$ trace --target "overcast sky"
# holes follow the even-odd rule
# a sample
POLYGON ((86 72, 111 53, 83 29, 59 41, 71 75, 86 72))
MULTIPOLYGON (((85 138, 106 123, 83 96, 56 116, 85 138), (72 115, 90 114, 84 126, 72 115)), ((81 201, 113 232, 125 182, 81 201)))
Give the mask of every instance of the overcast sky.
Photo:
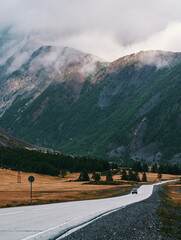
POLYGON ((51 41, 55 45, 63 45, 73 47, 83 51, 91 53, 109 61, 114 60, 124 55, 143 50, 154 50, 181 51, 181 0, 0 0, 0 28, 2 29, 7 26, 13 26, 13 31, 28 34, 31 32, 40 33, 44 41, 51 41))

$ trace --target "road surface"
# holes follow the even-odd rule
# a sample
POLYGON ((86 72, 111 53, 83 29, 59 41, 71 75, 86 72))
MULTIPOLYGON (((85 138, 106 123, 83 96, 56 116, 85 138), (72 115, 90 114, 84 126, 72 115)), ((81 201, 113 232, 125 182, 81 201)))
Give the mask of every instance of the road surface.
POLYGON ((41 205, 0 209, 0 240, 39 240, 56 239, 59 236, 65 233, 70 230, 72 231, 76 230, 78 226, 81 227, 89 223, 94 220, 119 209, 123 208, 128 205, 144 200, 150 197, 152 193, 154 185, 142 185, 138 190, 138 194, 129 194, 122 196, 110 198, 94 200, 76 201, 61 203, 41 205))

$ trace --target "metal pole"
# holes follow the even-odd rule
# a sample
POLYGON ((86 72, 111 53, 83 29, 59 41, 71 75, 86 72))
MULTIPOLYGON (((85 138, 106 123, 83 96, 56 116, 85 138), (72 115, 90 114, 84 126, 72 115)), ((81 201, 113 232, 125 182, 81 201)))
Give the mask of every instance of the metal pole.
POLYGON ((30 183, 31 187, 30 193, 31 205, 32 203, 32 182, 30 183))
POLYGON ((35 179, 34 176, 30 176, 29 175, 28 180, 30 183, 30 201, 32 205, 32 184, 35 179))
POLYGON ((17 182, 17 183, 21 183, 21 173, 22 172, 18 171, 17 182))

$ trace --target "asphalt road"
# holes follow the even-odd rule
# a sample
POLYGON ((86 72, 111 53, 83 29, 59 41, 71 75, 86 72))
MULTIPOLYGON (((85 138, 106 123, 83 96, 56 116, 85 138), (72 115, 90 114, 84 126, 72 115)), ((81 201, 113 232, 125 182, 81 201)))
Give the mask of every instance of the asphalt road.
POLYGON ((22 207, 10 208, 6 208, 0 209, 0 240, 29 240, 42 239, 40 240, 49 239, 55 239, 62 234, 67 232, 69 230, 73 229, 77 226, 93 221, 97 218, 99 218, 116 210, 123 208, 128 205, 141 201, 150 197, 152 193, 153 189, 153 185, 142 185, 138 190, 138 194, 128 194, 123 196, 103 199, 96 200, 76 201, 62 203, 41 205, 22 207))
POLYGON ((162 223, 160 218, 157 213, 157 211, 160 206, 160 193, 163 189, 158 186, 154 187, 153 194, 149 198, 145 200, 128 206, 120 210, 114 212, 97 220, 78 230, 67 236, 65 234, 61 236, 58 240, 175 240, 177 239, 167 237, 162 233, 161 229, 162 223))

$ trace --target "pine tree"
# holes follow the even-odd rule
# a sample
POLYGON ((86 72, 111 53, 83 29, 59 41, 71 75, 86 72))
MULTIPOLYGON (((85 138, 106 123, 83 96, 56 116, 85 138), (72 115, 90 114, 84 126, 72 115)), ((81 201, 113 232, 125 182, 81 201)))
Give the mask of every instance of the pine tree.
POLYGON ((121 175, 122 173, 121 180, 128 180, 128 176, 126 171, 127 170, 123 169, 121 175))
POLYGON ((65 177, 67 173, 66 170, 61 170, 59 176, 63 178, 65 177))
POLYGON ((152 167, 151 171, 152 173, 156 173, 158 170, 156 162, 152 167))
POLYGON ((98 173, 93 172, 92 177, 92 179, 96 180, 94 181, 99 181, 100 179, 100 174, 98 173))
POLYGON ((89 181, 89 176, 86 170, 83 170, 80 174, 79 179, 77 180, 82 181, 89 181))
POLYGON ((139 182, 140 182, 140 178, 138 172, 135 172, 134 175, 134 181, 139 182))
POLYGON ((163 175, 159 172, 157 175, 157 177, 160 181, 162 177, 162 176, 163 175))
POLYGON ((113 181, 112 175, 110 171, 107 171, 106 176, 106 180, 109 181, 113 181))
POLYGON ((148 166, 145 162, 142 167, 143 172, 148 172, 148 166))
POLYGON ((145 172, 144 171, 142 178, 142 182, 147 182, 147 177, 145 172))
POLYGON ((134 181, 134 175, 131 169, 130 169, 128 173, 128 180, 130 181, 134 181))

